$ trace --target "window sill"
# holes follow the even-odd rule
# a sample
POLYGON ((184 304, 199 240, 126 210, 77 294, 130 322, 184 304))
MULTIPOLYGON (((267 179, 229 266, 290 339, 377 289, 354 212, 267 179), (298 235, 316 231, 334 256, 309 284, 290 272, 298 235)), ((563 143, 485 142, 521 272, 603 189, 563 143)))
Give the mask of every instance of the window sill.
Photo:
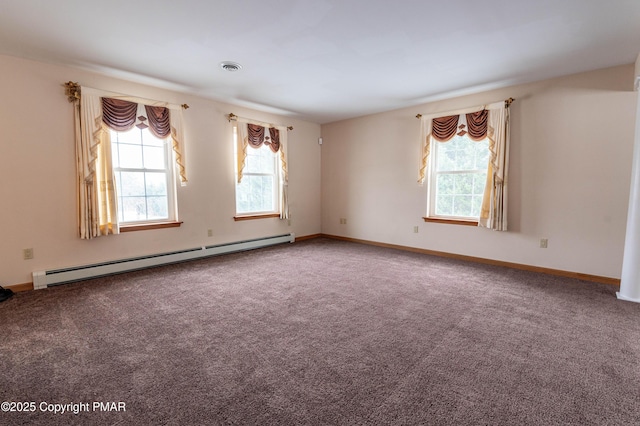
POLYGON ((446 224, 456 225, 471 226, 478 226, 478 221, 471 220, 455 219, 445 219, 437 218, 423 217, 423 220, 426 222, 446 224))
POLYGON ((271 213, 269 214, 260 214, 252 215, 234 216, 234 221, 254 220, 255 219, 275 218, 279 218, 281 214, 277 213, 271 213))
POLYGON ((180 227, 183 222, 162 222, 160 223, 152 223, 136 225, 125 225, 120 227, 120 233, 129 232, 148 230, 169 228, 180 227))

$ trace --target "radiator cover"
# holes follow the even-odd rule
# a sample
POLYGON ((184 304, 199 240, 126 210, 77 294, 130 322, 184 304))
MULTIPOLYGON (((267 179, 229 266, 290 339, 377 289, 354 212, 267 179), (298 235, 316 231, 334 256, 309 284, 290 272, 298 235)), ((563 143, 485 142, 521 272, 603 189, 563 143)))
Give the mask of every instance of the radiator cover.
POLYGON ((143 269, 168 264, 231 253, 255 249, 285 243, 293 243, 296 237, 293 233, 268 237, 181 250, 173 252, 156 254, 132 258, 116 260, 88 265, 49 270, 45 271, 33 272, 34 289, 43 289, 51 286, 103 276, 143 269))

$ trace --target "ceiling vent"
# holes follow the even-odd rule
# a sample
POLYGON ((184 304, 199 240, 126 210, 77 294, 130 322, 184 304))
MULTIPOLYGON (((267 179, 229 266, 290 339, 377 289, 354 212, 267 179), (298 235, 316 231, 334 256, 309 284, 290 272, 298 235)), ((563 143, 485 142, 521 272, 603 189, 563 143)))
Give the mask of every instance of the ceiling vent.
POLYGON ((225 61, 220 63, 220 67, 224 70, 231 72, 234 72, 239 71, 242 69, 242 65, 238 63, 229 61, 225 61))

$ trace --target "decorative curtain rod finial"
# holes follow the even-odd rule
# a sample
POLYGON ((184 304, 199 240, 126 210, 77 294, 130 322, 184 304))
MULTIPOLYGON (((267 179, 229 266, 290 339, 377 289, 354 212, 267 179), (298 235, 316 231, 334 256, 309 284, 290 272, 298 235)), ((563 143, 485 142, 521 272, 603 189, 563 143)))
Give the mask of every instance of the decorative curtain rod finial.
POLYGON ((515 99, 511 97, 505 100, 505 107, 508 108, 515 100, 515 99))
POLYGON ((293 131, 293 126, 288 126, 287 129, 291 131, 292 129, 293 131))
POLYGON ((181 107, 185 110, 189 108, 189 105, 185 103, 186 104, 182 104, 181 107))
POLYGON ((69 102, 74 102, 81 99, 81 90, 80 85, 76 82, 68 81, 70 82, 64 83, 65 89, 65 94, 67 95, 69 102))
POLYGON ((230 113, 227 115, 228 119, 229 122, 233 120, 236 120, 237 118, 236 114, 230 113))
POLYGON ((421 119, 422 118, 422 114, 417 114, 416 117, 417 119, 421 119))

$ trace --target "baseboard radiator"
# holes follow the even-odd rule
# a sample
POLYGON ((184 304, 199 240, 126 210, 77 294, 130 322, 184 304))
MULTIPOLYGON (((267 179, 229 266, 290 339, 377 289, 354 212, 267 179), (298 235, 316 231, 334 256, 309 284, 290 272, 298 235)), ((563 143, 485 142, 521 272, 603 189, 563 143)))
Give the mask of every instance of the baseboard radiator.
POLYGON ((187 261, 202 258, 250 250, 261 248, 284 243, 294 243, 295 235, 291 233, 282 235, 202 247, 139 257, 81 266, 37 272, 33 272, 33 278, 34 290, 43 289, 50 286, 73 282, 109 275, 143 269, 162 265, 187 261))

